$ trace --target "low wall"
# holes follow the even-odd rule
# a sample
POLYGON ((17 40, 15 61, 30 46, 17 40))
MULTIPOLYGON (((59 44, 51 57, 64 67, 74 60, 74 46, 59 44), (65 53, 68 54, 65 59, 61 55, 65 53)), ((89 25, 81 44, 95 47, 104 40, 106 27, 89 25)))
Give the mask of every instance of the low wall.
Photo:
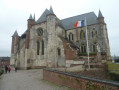
POLYGON ((119 90, 119 82, 115 82, 104 80, 102 80, 91 78, 81 76, 70 73, 63 72, 59 71, 46 68, 44 69, 43 70, 43 79, 46 80, 47 80, 54 83, 64 85, 69 87, 74 88, 78 90, 119 90))

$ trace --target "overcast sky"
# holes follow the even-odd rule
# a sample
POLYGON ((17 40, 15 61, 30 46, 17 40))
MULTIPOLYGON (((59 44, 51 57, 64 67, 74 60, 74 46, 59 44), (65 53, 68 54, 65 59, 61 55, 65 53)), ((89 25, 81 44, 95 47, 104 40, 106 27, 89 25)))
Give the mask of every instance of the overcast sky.
POLYGON ((110 45, 111 55, 114 55, 119 56, 119 9, 119 0, 0 0, 0 56, 10 56, 11 48, 11 43, 12 37, 11 37, 15 31, 16 30, 17 30, 19 35, 21 35, 27 28, 27 20, 29 17, 30 13, 33 14, 35 13, 36 17, 36 21, 44 11, 46 8, 49 9, 51 5, 54 11, 54 12, 58 18, 62 19, 78 15, 94 11, 97 16, 100 8, 102 13, 105 18, 105 21, 107 25, 109 41, 110 45))

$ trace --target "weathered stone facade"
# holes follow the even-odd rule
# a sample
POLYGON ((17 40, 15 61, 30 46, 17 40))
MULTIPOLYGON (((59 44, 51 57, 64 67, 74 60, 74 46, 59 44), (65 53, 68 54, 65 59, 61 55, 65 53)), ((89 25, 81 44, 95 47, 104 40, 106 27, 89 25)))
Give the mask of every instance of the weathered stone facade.
POLYGON ((110 58, 110 50, 107 32, 106 23, 104 22, 104 18, 99 10, 99 12, 98 18, 93 12, 91 12, 86 14, 73 17, 61 20, 55 15, 51 7, 50 6, 50 10, 45 10, 41 16, 36 22, 35 20, 35 15, 33 19, 32 15, 30 15, 29 19, 26 21, 28 21, 27 30, 20 36, 18 36, 17 30, 12 37, 11 60, 10 60, 11 65, 16 65, 17 67, 25 69, 30 68, 50 67, 70 67, 72 63, 73 64, 81 64, 77 62, 83 59, 80 59, 81 54, 85 54, 87 50, 86 47, 87 47, 86 40, 86 27, 74 27, 75 21, 79 20, 83 20, 86 16, 87 18, 87 28, 89 47, 89 52, 95 54, 95 57, 99 57, 100 53, 100 57, 103 53, 105 56, 104 60, 109 60, 110 58), (99 49, 97 50, 97 45, 99 49), (78 61, 74 61, 77 60, 78 58, 78 61), (99 53, 98 55, 97 52, 99 53))

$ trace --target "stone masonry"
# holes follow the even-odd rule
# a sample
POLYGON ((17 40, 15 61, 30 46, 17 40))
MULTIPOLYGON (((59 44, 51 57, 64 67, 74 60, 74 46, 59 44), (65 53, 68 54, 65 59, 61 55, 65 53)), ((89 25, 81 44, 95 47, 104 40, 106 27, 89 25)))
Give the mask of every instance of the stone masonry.
POLYGON ((74 25, 76 21, 82 20, 87 19, 87 29, 89 46, 89 50, 90 54, 94 54, 95 56, 100 58, 97 63, 102 62, 102 60, 110 60, 110 50, 108 37, 106 25, 104 18, 100 10, 97 18, 94 12, 91 12, 84 14, 68 18, 60 20, 55 14, 51 6, 50 9, 46 9, 37 21, 35 21, 35 14, 33 18, 31 14, 29 18, 27 21, 28 22, 27 29, 20 37, 17 32, 16 30, 14 34, 13 33, 12 40, 11 57, 10 64, 22 69, 34 68, 51 67, 69 67, 74 64, 80 65, 79 64, 80 60, 82 61, 81 57, 82 55, 80 54, 86 54, 87 50, 86 35, 86 27, 75 27, 74 25), (102 55, 106 57, 102 58, 102 55))

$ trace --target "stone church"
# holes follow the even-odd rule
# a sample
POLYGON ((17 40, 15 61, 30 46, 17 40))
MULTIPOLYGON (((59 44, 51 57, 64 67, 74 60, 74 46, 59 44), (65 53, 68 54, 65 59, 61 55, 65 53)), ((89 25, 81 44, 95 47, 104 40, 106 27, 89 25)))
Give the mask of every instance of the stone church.
POLYGON ((104 20, 104 18, 100 10, 99 11, 98 16, 93 12, 91 12, 71 17, 63 19, 59 19, 53 11, 52 7, 50 7, 50 10, 46 9, 39 18, 38 20, 35 20, 35 14, 34 16, 30 15, 29 19, 27 21, 27 29, 20 37, 17 32, 16 30, 12 37, 11 57, 10 64, 22 69, 34 68, 51 67, 70 67, 82 64, 87 65, 87 44, 86 35, 88 38, 88 45, 89 51, 90 65, 99 65, 104 61, 110 60, 110 50, 108 36, 106 24, 104 20), (74 24, 78 21, 84 20, 86 17, 86 21, 87 25, 86 27, 75 27, 74 24), (86 33, 86 29, 87 28, 87 36, 86 33))

